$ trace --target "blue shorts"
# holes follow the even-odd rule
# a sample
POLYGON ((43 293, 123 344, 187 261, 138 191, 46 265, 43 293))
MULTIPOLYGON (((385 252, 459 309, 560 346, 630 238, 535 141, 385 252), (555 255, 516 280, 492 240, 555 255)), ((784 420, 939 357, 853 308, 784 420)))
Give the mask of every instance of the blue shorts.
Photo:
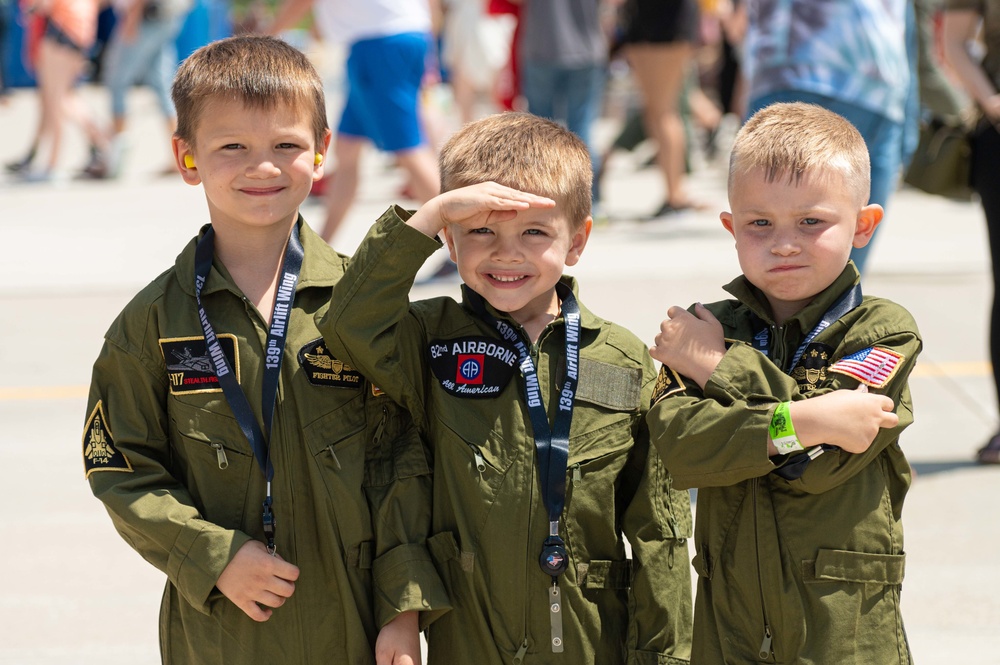
POLYGON ((338 128, 338 134, 368 138, 382 151, 395 152, 414 148, 426 143, 418 113, 419 93, 424 75, 429 44, 429 35, 421 33, 407 33, 399 35, 362 40, 352 44, 346 65, 348 86, 347 97, 338 128))

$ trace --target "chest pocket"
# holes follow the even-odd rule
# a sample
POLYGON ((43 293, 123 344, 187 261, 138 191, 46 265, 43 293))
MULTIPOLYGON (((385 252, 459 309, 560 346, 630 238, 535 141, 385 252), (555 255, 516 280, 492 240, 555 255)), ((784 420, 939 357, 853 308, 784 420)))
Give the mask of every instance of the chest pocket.
POLYGON ((203 518, 226 528, 245 529, 242 520, 252 473, 259 473, 248 442, 226 403, 215 396, 204 395, 169 399, 168 410, 174 436, 170 465, 174 473, 188 489, 203 518), (199 400, 197 405, 188 400, 199 400))

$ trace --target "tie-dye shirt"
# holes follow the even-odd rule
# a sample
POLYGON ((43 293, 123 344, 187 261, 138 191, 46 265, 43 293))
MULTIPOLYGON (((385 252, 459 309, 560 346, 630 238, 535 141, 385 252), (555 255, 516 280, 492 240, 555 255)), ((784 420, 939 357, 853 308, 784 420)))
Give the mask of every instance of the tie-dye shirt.
POLYGON ((776 91, 795 90, 825 95, 878 113, 898 122, 903 121, 910 76, 904 35, 906 0, 746 0, 749 18, 744 61, 750 86, 750 101, 776 91))

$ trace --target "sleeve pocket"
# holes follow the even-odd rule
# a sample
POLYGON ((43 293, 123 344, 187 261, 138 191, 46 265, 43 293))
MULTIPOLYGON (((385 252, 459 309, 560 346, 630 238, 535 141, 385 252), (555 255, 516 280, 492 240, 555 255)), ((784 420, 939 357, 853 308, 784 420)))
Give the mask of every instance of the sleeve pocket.
POLYGON ((905 554, 892 555, 888 554, 875 554, 840 550, 820 549, 815 560, 802 561, 803 579, 808 582, 837 581, 869 584, 892 585, 901 585, 904 576, 905 554))

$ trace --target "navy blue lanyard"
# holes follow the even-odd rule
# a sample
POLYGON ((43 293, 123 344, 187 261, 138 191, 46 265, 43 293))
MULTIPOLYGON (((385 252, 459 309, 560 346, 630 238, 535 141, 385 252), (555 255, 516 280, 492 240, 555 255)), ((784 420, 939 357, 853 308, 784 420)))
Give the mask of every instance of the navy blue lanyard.
POLYGON ((544 543, 541 562, 543 570, 556 578, 565 568, 567 563, 562 541, 558 534, 558 525, 564 506, 570 430, 578 381, 581 317, 579 307, 571 290, 561 282, 555 287, 561 298, 565 329, 566 372, 564 382, 558 398, 558 406, 554 422, 551 429, 543 402, 537 374, 527 343, 519 332, 508 323, 497 319, 488 312, 481 297, 468 289, 466 295, 478 315, 497 329, 503 339, 514 344, 518 352, 520 369, 524 383, 542 484, 542 498, 549 516, 549 536, 544 543))
MULTIPOLYGON (((817 336, 835 322, 861 304, 863 296, 860 284, 855 284, 852 288, 843 294, 823 315, 818 323, 806 336, 797 349, 787 370, 788 374, 792 372, 808 346, 817 336)), ((774 469, 774 473, 787 480, 794 480, 801 477, 809 463, 825 451, 834 447, 827 444, 821 444, 818 449, 808 454, 797 455, 787 463, 774 469)), ((758 329, 753 338, 753 346, 767 356, 769 355, 770 339, 770 328, 758 317, 754 316, 758 329)))
POLYGON ((200 295, 212 267, 214 252, 214 230, 210 225, 197 245, 195 253, 195 295, 208 353, 220 385, 240 427, 249 442, 267 483, 262 519, 269 553, 275 552, 274 535, 275 519, 272 507, 271 483, 274 473, 268 440, 272 425, 287 329, 304 253, 299 239, 297 223, 292 229, 287 245, 278 283, 265 350, 265 361, 261 404, 266 434, 261 431, 251 406, 222 350, 205 308, 200 299, 200 295))

